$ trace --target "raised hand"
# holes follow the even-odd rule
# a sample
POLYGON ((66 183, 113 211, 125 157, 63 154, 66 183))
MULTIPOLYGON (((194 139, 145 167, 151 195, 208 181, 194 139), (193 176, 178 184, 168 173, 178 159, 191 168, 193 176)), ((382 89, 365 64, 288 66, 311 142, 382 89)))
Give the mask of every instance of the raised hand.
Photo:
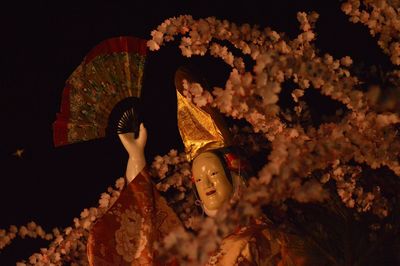
POLYGON ((126 177, 128 182, 131 182, 141 171, 145 167, 146 163, 144 152, 144 148, 146 144, 147 138, 147 131, 142 122, 140 125, 138 138, 135 139, 133 132, 125 133, 118 135, 123 145, 127 151, 129 155, 129 157, 126 172, 126 177))

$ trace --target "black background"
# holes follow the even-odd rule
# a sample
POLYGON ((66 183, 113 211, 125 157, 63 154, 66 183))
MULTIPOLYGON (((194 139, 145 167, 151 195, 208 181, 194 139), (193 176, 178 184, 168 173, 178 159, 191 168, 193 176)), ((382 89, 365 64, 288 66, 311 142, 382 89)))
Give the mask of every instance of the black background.
MULTIPOLYGON (((113 139, 101 139, 54 149, 52 141, 52 124, 59 109, 64 82, 78 65, 89 50, 103 40, 112 37, 128 35, 149 39, 151 31, 165 19, 182 14, 191 14, 196 18, 212 16, 238 23, 247 23, 270 27, 279 32, 283 31, 294 37, 299 31, 295 12, 316 10, 321 15, 317 25, 317 38, 316 45, 322 53, 328 52, 337 58, 350 54, 354 61, 362 61, 368 64, 388 65, 388 60, 377 46, 376 41, 369 36, 368 29, 358 24, 352 24, 340 10, 341 1, 299 1, 282 0, 272 1, 181 1, 160 3, 152 1, 116 1, 68 3, 48 2, 16 3, 0 7, 0 103, 1 128, 0 133, 0 228, 7 228, 11 224, 22 225, 34 220, 48 229, 58 226, 64 227, 72 224, 72 219, 78 216, 83 208, 97 205, 98 196, 125 172, 126 155, 121 145, 113 139), (12 154, 18 149, 24 149, 23 158, 18 158, 12 154)), ((180 55, 176 43, 164 47, 157 53, 149 52, 143 94, 145 112, 144 119, 149 133, 146 152, 149 163, 156 154, 165 154, 172 148, 182 150, 176 123, 176 105, 173 75, 178 66, 189 61, 180 55)), ((13 265, 16 260, 24 259, 42 246, 48 245, 45 241, 29 240, 16 240, 0 253, 0 265, 13 265)), ((193 58, 206 72, 211 82, 222 86, 227 72, 222 63, 216 60, 193 58)))

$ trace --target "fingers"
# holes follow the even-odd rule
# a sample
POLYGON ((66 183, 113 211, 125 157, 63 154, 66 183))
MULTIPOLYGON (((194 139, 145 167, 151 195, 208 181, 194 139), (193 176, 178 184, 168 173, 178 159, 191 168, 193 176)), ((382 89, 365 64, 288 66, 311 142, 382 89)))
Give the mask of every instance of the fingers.
POLYGON ((145 145, 147 140, 147 132, 146 128, 145 128, 143 123, 141 123, 140 126, 139 131, 139 135, 136 141, 138 144, 139 145, 140 145, 143 149, 145 145))
POLYGON ((138 138, 135 139, 134 133, 133 132, 121 134, 118 134, 119 137, 123 145, 128 152, 129 154, 133 153, 137 150, 141 150, 143 151, 146 144, 147 138, 147 131, 142 122, 140 125, 138 138))

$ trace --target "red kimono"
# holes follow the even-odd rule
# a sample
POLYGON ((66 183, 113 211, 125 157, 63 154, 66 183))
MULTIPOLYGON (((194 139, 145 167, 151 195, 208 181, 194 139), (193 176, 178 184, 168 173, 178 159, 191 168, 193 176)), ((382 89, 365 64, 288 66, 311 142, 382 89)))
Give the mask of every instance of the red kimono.
POLYGON ((171 231, 182 225, 175 213, 167 204, 165 200, 159 193, 150 181, 150 177, 146 171, 142 171, 135 179, 126 186, 115 203, 110 208, 94 225, 91 230, 87 246, 89 264, 97 266, 134 265, 167 265, 158 261, 156 251, 153 247, 154 241, 162 239, 171 231))
MULTIPOLYGON (((151 182, 149 174, 144 170, 126 186, 116 201, 108 210, 93 226, 90 232, 87 245, 88 261, 91 266, 144 265, 157 265, 176 266, 180 264, 176 261, 168 262, 160 261, 154 246, 154 241, 160 241, 171 231, 183 226, 174 211, 168 206, 166 201, 159 193, 151 182)), ((295 238, 289 240, 287 235, 283 236, 270 228, 265 223, 256 222, 249 226, 241 228, 224 238, 218 250, 211 256, 207 265, 219 265, 223 266, 238 265, 305 265, 305 261, 302 257, 296 256, 287 248, 286 244, 295 238)))

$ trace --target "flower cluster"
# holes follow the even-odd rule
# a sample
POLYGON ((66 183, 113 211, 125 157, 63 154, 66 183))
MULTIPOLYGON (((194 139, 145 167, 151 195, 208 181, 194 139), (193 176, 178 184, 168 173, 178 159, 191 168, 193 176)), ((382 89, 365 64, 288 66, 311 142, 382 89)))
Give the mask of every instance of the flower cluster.
POLYGON ((211 95, 208 91, 203 89, 199 83, 190 83, 186 80, 183 80, 183 94, 187 99, 192 101, 199 107, 201 107, 211 103, 212 99, 211 95))
POLYGON ((400 41, 399 37, 400 27, 400 17, 398 11, 399 5, 399 1, 373 0, 366 0, 362 1, 358 0, 349 0, 342 4, 342 11, 350 17, 350 21, 354 23, 362 23, 368 27, 372 36, 379 35, 378 45, 382 48, 385 53, 389 55, 393 64, 400 65, 400 41))
POLYGON ((93 223, 107 211, 107 210, 118 197, 120 192, 125 187, 125 182, 124 178, 119 178, 115 184, 115 189, 109 187, 106 193, 102 194, 97 208, 93 207, 82 211, 79 218, 73 218, 73 226, 67 227, 63 229, 54 228, 51 233, 45 232, 42 227, 34 222, 30 222, 25 226, 18 227, 13 224, 8 231, 4 230, 0 230, 0 250, 10 243, 17 235, 23 238, 27 237, 36 238, 40 238, 51 241, 47 248, 41 248, 40 252, 32 254, 27 261, 17 262, 16 266, 23 266, 34 265, 38 266, 49 265, 65 265, 66 263, 77 266, 84 265, 88 265, 86 253, 86 244, 90 229, 93 223))
POLYGON ((47 240, 49 240, 53 239, 53 234, 49 233, 46 233, 41 226, 32 221, 33 222, 30 222, 26 225, 18 227, 14 225, 10 225, 9 230, 0 229, 0 250, 2 249, 9 244, 10 244, 13 239, 14 239, 18 236, 22 238, 23 239, 26 237, 35 238, 39 238, 47 240))
POLYGON ((159 243, 156 247, 160 252, 160 256, 165 258, 167 260, 173 257, 178 258, 182 264, 191 266, 200 265, 205 265, 209 259, 210 255, 216 250, 221 240, 220 234, 218 232, 217 220, 207 217, 209 218, 197 218, 201 220, 201 228, 197 234, 193 234, 181 228, 171 232, 167 235, 161 243, 159 243), (185 243, 185 245, 181 244, 185 243))
POLYGON ((200 215, 196 197, 193 191, 193 184, 191 178, 192 177, 190 165, 186 158, 185 152, 179 153, 175 150, 171 150, 167 155, 161 156, 156 156, 151 166, 150 171, 156 183, 156 189, 165 196, 170 205, 186 227, 196 230, 199 226, 198 217, 200 215))
POLYGON ((152 175, 157 183, 156 187, 159 191, 166 192, 172 187, 182 192, 185 192, 190 184, 190 179, 191 175, 190 166, 188 162, 184 153, 179 153, 175 150, 171 150, 167 155, 161 156, 156 156, 151 166, 150 171, 152 175))
POLYGON ((362 170, 361 166, 354 166, 346 165, 342 166, 338 165, 333 165, 332 171, 325 173, 322 178, 321 182, 328 182, 330 178, 334 179, 337 184, 337 193, 347 207, 352 208, 356 207, 357 211, 362 212, 372 211, 375 214, 382 218, 388 216, 388 203, 386 198, 382 197, 379 185, 374 187, 372 192, 365 192, 363 187, 357 184, 358 179, 361 178, 362 170))
MULTIPOLYGON (((260 32, 257 26, 251 28, 247 23, 241 26, 212 18, 195 20, 190 15, 166 20, 151 34, 158 37, 148 41, 150 49, 159 49, 161 45, 173 39, 179 34, 184 34, 180 46, 184 56, 203 55, 209 49, 211 54, 224 59, 233 69, 224 88, 214 88, 212 104, 225 114, 239 119, 244 118, 251 124, 256 132, 261 130, 272 143, 272 150, 267 164, 260 173, 258 181, 274 189, 267 194, 277 195, 277 191, 284 191, 285 196, 281 195, 276 200, 291 197, 297 198, 297 188, 310 183, 301 181, 301 177, 305 178, 316 170, 325 169, 334 163, 335 158, 344 155, 341 164, 353 159, 361 163, 367 162, 373 169, 385 165, 392 169, 395 173, 399 174, 399 163, 396 154, 398 142, 394 125, 400 121, 398 114, 377 114, 368 107, 365 94, 357 88, 359 82, 357 78, 352 76, 348 68, 353 62, 348 56, 338 60, 327 54, 320 58, 311 42, 315 36, 312 30, 318 17, 316 13, 307 14, 299 12, 298 18, 302 32, 293 40, 284 40, 282 36, 269 29, 260 32), (287 127, 279 117, 280 110, 277 104, 284 80, 292 80, 300 87, 293 92, 295 100, 301 98, 305 90, 311 88, 318 89, 323 94, 346 105, 349 111, 343 120, 336 124, 325 124, 318 128, 312 128, 307 131, 298 125, 287 127), (244 54, 250 54, 255 63, 252 72, 246 72, 244 68, 236 67, 232 60, 226 60, 229 56, 228 48, 213 49, 217 41, 227 41, 244 54), (388 155, 381 157, 369 149, 378 145, 376 137, 384 132, 396 143, 393 149, 388 146, 392 143, 381 137, 378 144, 383 146, 382 151, 388 155), (362 138, 364 145, 358 145, 362 138), (349 150, 353 151, 349 156, 349 150)), ((319 201, 325 198, 324 193, 315 193, 321 195, 319 201)), ((322 191, 319 186, 311 186, 318 191, 322 191)), ((198 88, 199 95, 204 91, 198 88)))
MULTIPOLYGON (((231 224, 239 224, 251 217, 259 217, 262 212, 261 207, 273 204, 282 204, 289 198, 301 203, 322 202, 332 196, 327 183, 334 184, 336 193, 346 206, 361 212, 370 211, 380 217, 386 217, 390 211, 389 201, 384 197, 380 186, 374 185, 372 189, 365 189, 359 179, 365 179, 358 165, 364 164, 371 169, 389 168, 395 176, 400 176, 400 140, 398 132, 399 114, 395 112, 377 112, 376 106, 372 106, 373 95, 370 91, 366 94, 362 89, 363 80, 351 73, 352 59, 348 56, 336 60, 330 54, 319 55, 312 42, 315 38, 314 27, 319 14, 299 12, 297 16, 300 26, 301 33, 292 40, 268 28, 260 30, 258 26, 238 25, 211 17, 197 20, 189 16, 184 16, 168 19, 152 32, 153 39, 148 42, 148 47, 152 50, 158 50, 164 44, 182 35, 180 46, 183 56, 204 55, 208 52, 212 55, 223 60, 232 70, 224 88, 215 87, 211 92, 213 96, 206 94, 199 84, 186 84, 186 97, 199 106, 207 103, 217 108, 225 115, 238 119, 244 119, 251 125, 253 132, 260 132, 270 143, 270 150, 258 175, 250 179, 246 190, 241 200, 230 205, 228 216, 225 210, 218 211, 221 218, 218 228, 219 234, 207 240, 214 246, 223 234, 232 230, 231 224), (301 123, 289 123, 285 121, 296 121, 290 113, 283 113, 278 104, 280 93, 284 88, 284 81, 291 81, 297 86, 291 94, 295 102, 294 114, 301 115, 305 106, 301 100, 306 90, 314 89, 347 107, 341 118, 334 122, 324 123, 317 127, 311 126, 304 127, 301 123), (254 62, 252 69, 248 69, 242 58, 232 53, 230 46, 223 46, 227 43, 242 52, 243 56, 249 55, 254 62), (320 178, 314 178, 318 172, 320 178)), ((390 54, 397 58, 396 50, 389 50, 390 54)))

